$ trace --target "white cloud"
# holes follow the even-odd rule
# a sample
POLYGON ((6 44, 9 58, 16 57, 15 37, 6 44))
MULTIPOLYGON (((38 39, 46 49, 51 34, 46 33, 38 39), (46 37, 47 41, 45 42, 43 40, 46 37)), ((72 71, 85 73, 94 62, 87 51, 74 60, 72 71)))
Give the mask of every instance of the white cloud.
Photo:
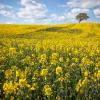
POLYGON ((77 8, 73 8, 73 10, 72 8, 70 12, 65 12, 65 14, 63 14, 67 17, 65 18, 71 19, 75 19, 75 18, 77 14, 83 12, 84 13, 88 13, 89 11, 89 9, 85 9, 77 8))
POLYGON ((68 2, 67 1, 66 6, 67 6, 71 8, 80 8, 89 9, 93 9, 100 6, 100 0, 79 0, 81 1, 77 0, 72 0, 68 2))
POLYGON ((0 15, 2 15, 6 17, 8 17, 15 18, 15 16, 11 6, 0 4, 0 15))
MULTIPOLYGON (((40 0, 19 0, 18 4, 18 8, 19 7, 15 13, 14 9, 15 8, 8 5, 6 5, 0 4, 0 15, 1 15, 12 18, 16 18, 16 20, 14 20, 14 24, 15 22, 18 23, 36 23, 34 24, 38 23, 42 24, 47 23, 57 23, 68 22, 66 21, 70 22, 74 22, 75 20, 76 15, 81 12, 85 12, 89 14, 90 14, 92 10, 94 14, 97 18, 100 18, 100 0, 68 0, 65 5, 61 5, 58 7, 65 7, 65 11, 62 15, 58 15, 55 13, 53 14, 48 12, 48 10, 45 4, 42 4, 38 2, 40 0), (20 21, 21 18, 22 20, 21 22, 17 22, 20 21)), ((10 22, 13 23, 13 20, 10 22)))
POLYGON ((65 20, 66 19, 65 16, 62 15, 62 16, 55 14, 51 14, 50 17, 51 20, 60 22, 61 21, 65 20))
POLYGON ((0 4, 0 15, 2 15, 7 17, 16 18, 14 17, 18 18, 22 18, 37 19, 42 19, 46 17, 47 9, 46 5, 42 4, 37 2, 37 0, 20 0, 19 4, 20 4, 21 7, 18 8, 17 12, 14 12, 14 11, 13 7, 8 5, 0 4))
POLYGON ((36 23, 45 24, 54 24, 61 23, 65 22, 66 18, 64 15, 57 15, 56 13, 52 13, 47 15, 48 17, 42 20, 38 21, 34 22, 36 23))
POLYGON ((17 16, 23 18, 32 18, 39 19, 47 17, 46 16, 46 14, 47 10, 46 5, 39 3, 35 0, 22 0, 20 1, 21 7, 17 13, 17 16))
POLYGON ((25 18, 24 23, 36 23, 34 19, 26 19, 25 18))
POLYGON ((100 7, 97 8, 93 10, 93 11, 96 17, 99 18, 100 18, 100 7))
POLYGON ((88 15, 93 13, 91 12, 94 12, 94 15, 97 17, 95 18, 99 18, 100 16, 100 0, 68 0, 64 5, 60 5, 60 7, 64 7, 65 9, 65 14, 64 14, 69 20, 74 19, 75 19, 75 17, 78 13, 83 12, 88 13, 88 15))
POLYGON ((17 22, 12 21, 9 21, 5 22, 5 24, 15 24, 17 22))

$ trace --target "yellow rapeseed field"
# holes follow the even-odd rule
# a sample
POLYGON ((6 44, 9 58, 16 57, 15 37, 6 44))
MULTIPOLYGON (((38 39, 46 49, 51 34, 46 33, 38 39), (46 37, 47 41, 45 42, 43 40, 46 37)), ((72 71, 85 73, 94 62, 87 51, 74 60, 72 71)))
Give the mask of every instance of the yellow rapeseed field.
POLYGON ((79 24, 75 24, 45 25, 7 25, 1 24, 0 27, 0 96, 1 100, 99 100, 100 96, 100 24, 98 23, 83 23, 79 24))

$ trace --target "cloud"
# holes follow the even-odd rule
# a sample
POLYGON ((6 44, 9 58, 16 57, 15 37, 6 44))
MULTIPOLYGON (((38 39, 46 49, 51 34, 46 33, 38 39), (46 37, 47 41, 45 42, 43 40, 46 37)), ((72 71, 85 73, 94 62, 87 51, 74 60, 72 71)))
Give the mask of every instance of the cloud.
POLYGON ((67 1, 66 6, 67 6, 71 8, 78 8, 89 9, 93 9, 100 6, 100 0, 79 0, 81 1, 77 0, 73 0, 72 2, 72 0, 68 2, 67 1))
POLYGON ((41 19, 46 17, 47 8, 45 4, 38 3, 37 0, 20 0, 20 3, 21 7, 17 13, 17 16, 23 18, 30 18, 41 19))
POLYGON ((17 22, 12 21, 9 21, 5 22, 5 24, 15 24, 17 22))
POLYGON ((16 18, 15 17, 15 16, 11 6, 7 5, 0 4, 0 15, 2 15, 6 17, 16 18))
MULTIPOLYGON (((42 24, 47 23, 45 24, 50 23, 56 23, 75 22, 75 18, 78 13, 83 12, 87 13, 87 14, 92 16, 93 15, 97 16, 96 17, 96 18, 100 18, 100 0, 67 0, 67 2, 63 5, 59 5, 59 7, 63 7, 63 10, 62 15, 58 15, 60 14, 59 12, 55 13, 50 13, 50 12, 46 5, 39 2, 39 0, 17 0, 18 3, 17 3, 16 7, 2 4, 0 4, 0 15, 11 18, 11 23, 36 23, 34 24, 38 23, 42 24), (20 8, 17 8, 18 7, 20 8)), ((91 17, 90 18, 91 20, 91 17)))
MULTIPOLYGON (((75 17, 78 13, 83 12, 88 13, 88 15, 93 15, 91 16, 95 15, 97 19, 98 18, 100 17, 100 0, 69 0, 63 5, 61 5, 59 6, 65 8, 65 14, 64 14, 67 18, 67 19, 71 20, 76 18, 75 17)), ((91 20, 91 17, 90 18, 91 20)))
POLYGON ((55 13, 51 13, 53 14, 49 14, 48 16, 49 17, 45 19, 42 21, 46 24, 52 24, 61 23, 65 21, 66 19, 67 18, 63 15, 58 15, 55 13))
POLYGON ((73 10, 72 8, 70 12, 65 12, 65 14, 63 14, 67 17, 65 18, 71 19, 75 19, 75 18, 77 14, 82 12, 83 13, 88 13, 89 11, 89 9, 85 9, 77 8, 73 8, 73 10))
POLYGON ((26 19, 25 18, 24 23, 29 24, 27 23, 32 23, 30 24, 36 23, 34 19, 26 19))
POLYGON ((49 16, 44 19, 40 20, 35 20, 34 23, 37 24, 54 24, 61 23, 65 22, 66 18, 64 15, 59 15, 55 13, 50 13, 46 16, 49 16))
POLYGON ((36 19, 41 19, 46 18, 46 14, 48 10, 47 9, 46 5, 44 4, 38 3, 37 0, 20 0, 19 4, 20 2, 20 6, 16 12, 14 12, 14 10, 12 6, 0 4, 0 15, 2 15, 6 17, 17 18, 27 18, 25 19, 29 18, 27 19, 33 19, 31 18, 36 19))
POLYGON ((93 10, 93 11, 96 17, 99 18, 100 18, 100 7, 97 8, 93 10))
POLYGON ((66 19, 65 16, 62 15, 62 16, 55 14, 51 14, 50 17, 51 20, 60 22, 61 21, 65 20, 66 19))

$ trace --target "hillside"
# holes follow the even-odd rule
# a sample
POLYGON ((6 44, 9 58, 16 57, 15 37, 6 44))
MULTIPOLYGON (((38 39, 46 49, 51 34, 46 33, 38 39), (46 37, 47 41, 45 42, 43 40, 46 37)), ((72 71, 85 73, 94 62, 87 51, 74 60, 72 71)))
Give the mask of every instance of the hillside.
POLYGON ((22 100, 99 100, 100 96, 99 94, 100 80, 100 24, 92 23, 83 23, 79 24, 75 24, 45 25, 0 25, 0 75, 1 79, 0 88, 1 98, 0 100, 17 100, 15 99, 22 100))
POLYGON ((19 38, 34 39, 55 39, 56 36, 56 39, 65 39, 70 37, 68 36, 73 37, 78 37, 85 38, 83 37, 87 38, 92 37, 92 38, 97 36, 98 38, 100 35, 100 23, 82 23, 78 24, 78 23, 76 24, 63 24, 59 25, 61 24, 57 25, 6 25, 8 24, 4 25, 4 24, 2 25, 1 23, 0 28, 0 38, 19 38))

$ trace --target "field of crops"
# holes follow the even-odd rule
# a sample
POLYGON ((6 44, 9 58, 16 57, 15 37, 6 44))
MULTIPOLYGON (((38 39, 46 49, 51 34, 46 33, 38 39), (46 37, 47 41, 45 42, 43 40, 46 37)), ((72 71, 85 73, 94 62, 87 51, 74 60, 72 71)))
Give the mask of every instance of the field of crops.
POLYGON ((100 96, 100 24, 94 23, 83 23, 79 24, 74 24, 52 25, 0 25, 0 96, 1 100, 99 100, 100 96))

